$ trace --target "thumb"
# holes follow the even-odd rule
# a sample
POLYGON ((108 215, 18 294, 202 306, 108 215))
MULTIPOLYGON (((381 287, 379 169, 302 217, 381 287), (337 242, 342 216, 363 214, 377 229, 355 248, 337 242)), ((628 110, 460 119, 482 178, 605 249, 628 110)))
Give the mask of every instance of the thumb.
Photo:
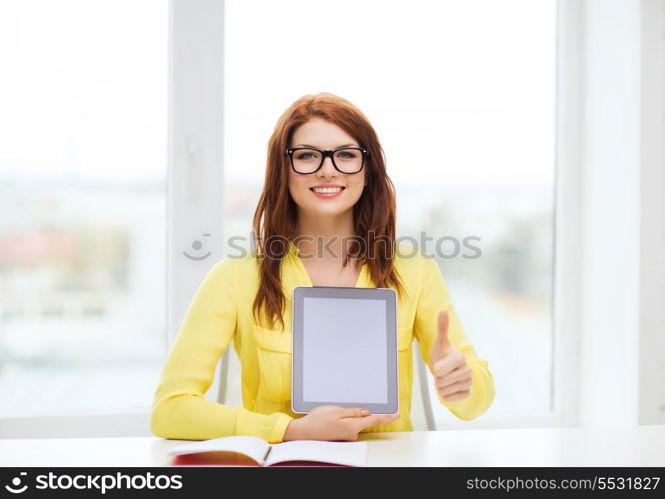
POLYGON ((446 349, 451 346, 448 336, 449 317, 447 311, 441 310, 438 316, 438 333, 437 338, 435 343, 438 348, 442 351, 446 349))

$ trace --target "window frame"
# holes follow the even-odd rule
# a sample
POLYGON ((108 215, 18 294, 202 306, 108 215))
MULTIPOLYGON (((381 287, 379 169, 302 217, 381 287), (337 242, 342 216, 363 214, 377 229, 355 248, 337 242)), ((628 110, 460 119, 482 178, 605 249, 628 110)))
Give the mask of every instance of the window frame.
POLYGON ((642 165, 640 183, 640 235, 639 274, 640 283, 639 318, 640 324, 638 396, 638 424, 665 424, 665 337, 662 333, 665 329, 665 170, 665 70, 665 4, 658 0, 643 0, 641 15, 641 115, 640 160, 642 165))

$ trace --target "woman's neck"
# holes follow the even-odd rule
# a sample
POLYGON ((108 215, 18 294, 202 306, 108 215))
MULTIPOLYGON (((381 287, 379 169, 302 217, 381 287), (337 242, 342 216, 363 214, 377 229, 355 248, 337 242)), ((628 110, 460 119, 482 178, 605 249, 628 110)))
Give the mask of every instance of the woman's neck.
POLYGON ((351 209, 345 213, 335 216, 323 216, 319 215, 312 217, 299 213, 296 229, 296 242, 301 254, 308 257, 312 256, 316 258, 330 260, 342 259, 349 246, 351 239, 355 234, 353 224, 353 214, 351 209))

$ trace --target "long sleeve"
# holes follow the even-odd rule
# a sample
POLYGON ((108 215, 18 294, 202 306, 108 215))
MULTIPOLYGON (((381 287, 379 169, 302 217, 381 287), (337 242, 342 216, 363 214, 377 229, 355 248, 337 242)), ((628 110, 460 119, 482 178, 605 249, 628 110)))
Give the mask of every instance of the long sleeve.
POLYGON ((458 418, 464 420, 470 420, 479 416, 487 410, 493 401, 495 393, 494 379, 489 369, 487 361, 477 357, 475 350, 468 340, 453 306, 446 284, 440 269, 435 259, 422 257, 421 287, 419 293, 414 328, 414 334, 418 340, 420 353, 433 376, 433 370, 430 360, 430 353, 438 332, 437 327, 438 315, 441 310, 447 310, 449 317, 448 335, 450 343, 465 356, 467 363, 472 371, 472 386, 470 396, 463 400, 451 402, 445 401, 437 391, 439 402, 445 406, 458 418))
POLYGON ((154 397, 151 416, 151 431, 155 436, 174 439, 203 440, 232 435, 252 435, 273 443, 280 442, 292 418, 285 413, 261 414, 239 407, 231 407, 205 399, 205 394, 214 380, 216 365, 234 337, 238 321, 235 292, 242 283, 238 281, 235 260, 227 258, 216 263, 200 284, 190 305, 176 337, 171 346, 154 397))

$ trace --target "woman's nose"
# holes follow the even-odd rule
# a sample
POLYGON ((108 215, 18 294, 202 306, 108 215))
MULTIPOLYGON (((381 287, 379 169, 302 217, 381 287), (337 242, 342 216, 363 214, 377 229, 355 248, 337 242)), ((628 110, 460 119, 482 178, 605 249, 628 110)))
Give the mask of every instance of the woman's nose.
POLYGON ((337 176, 337 171, 334 167, 331 157, 325 157, 321 168, 318 172, 319 176, 326 177, 333 177, 337 176))

